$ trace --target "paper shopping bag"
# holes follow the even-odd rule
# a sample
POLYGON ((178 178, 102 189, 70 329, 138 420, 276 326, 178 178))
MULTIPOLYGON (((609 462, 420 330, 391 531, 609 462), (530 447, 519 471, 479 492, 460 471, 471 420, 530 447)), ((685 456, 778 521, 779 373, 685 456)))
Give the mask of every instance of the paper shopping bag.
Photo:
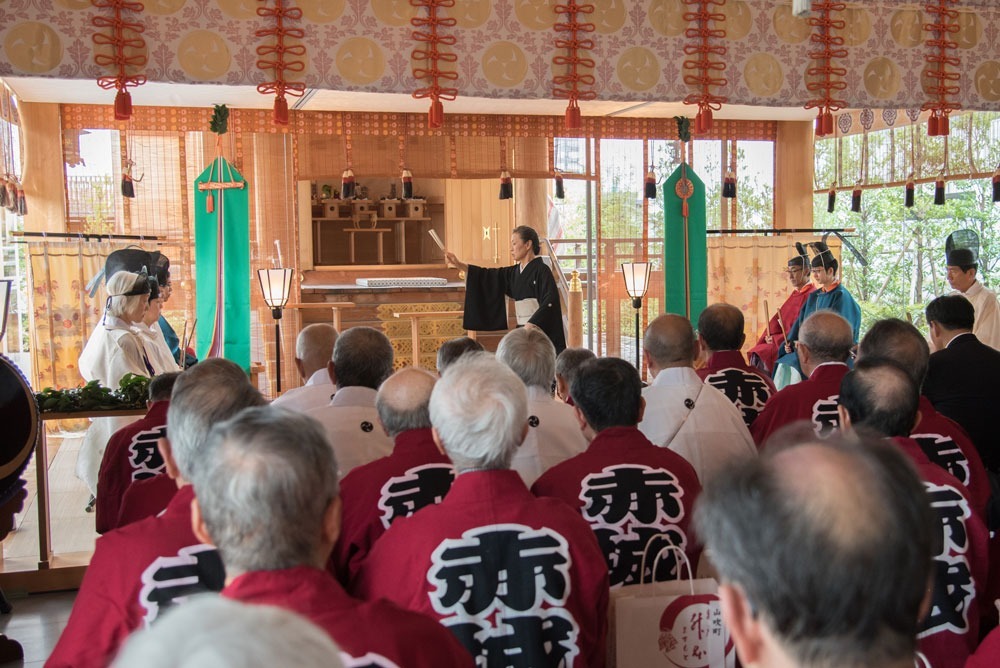
POLYGON ((609 630, 609 665, 613 668, 734 668, 735 653, 728 631, 723 625, 716 580, 707 578, 692 580, 689 564, 679 548, 672 546, 658 552, 650 573, 655 570, 656 562, 664 552, 672 552, 687 565, 688 579, 626 586, 611 591, 609 630))

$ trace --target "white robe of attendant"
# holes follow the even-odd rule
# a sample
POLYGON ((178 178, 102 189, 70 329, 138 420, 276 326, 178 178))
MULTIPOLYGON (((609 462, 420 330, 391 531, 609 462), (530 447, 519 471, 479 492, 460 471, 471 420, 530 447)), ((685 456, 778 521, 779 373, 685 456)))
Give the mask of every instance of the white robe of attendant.
POLYGON ((644 416, 638 427, 655 445, 668 448, 684 457, 693 467, 703 485, 715 472, 729 461, 757 456, 757 450, 739 410, 722 392, 704 383, 691 367, 676 367, 661 370, 648 387, 644 388, 642 394, 646 401, 644 416))
POLYGON ((288 390, 272 401, 271 405, 295 412, 305 413, 313 409, 329 405, 337 388, 331 382, 327 368, 321 368, 311 375, 304 386, 288 390))
POLYGON ((394 441, 388 437, 379 421, 375 407, 376 391, 371 388, 356 386, 338 388, 328 405, 310 410, 305 414, 321 423, 333 448, 341 479, 354 468, 391 454, 394 441))
MULTIPOLYGON (((110 389, 117 389, 122 378, 129 373, 149 377, 142 340, 129 324, 117 317, 107 315, 92 333, 78 361, 79 371, 86 381, 98 380, 101 385, 110 389)), ((77 460, 76 474, 88 487, 91 493, 96 495, 98 472, 108 440, 119 429, 141 418, 137 417, 94 418, 84 438, 77 460)))
POLYGON ((581 430, 573 408, 552 398, 545 389, 535 386, 527 387, 529 426, 528 434, 512 459, 511 468, 519 473, 526 486, 530 487, 541 475, 554 466, 585 451, 588 444, 581 430))

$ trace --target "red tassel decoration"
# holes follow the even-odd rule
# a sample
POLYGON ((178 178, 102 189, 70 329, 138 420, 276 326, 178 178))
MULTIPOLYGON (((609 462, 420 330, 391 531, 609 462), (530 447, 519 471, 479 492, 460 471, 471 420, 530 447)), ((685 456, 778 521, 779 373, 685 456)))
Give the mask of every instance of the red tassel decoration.
POLYGON ((147 65, 143 35, 145 29, 140 16, 144 9, 143 3, 132 0, 91 0, 91 5, 100 10, 110 10, 110 15, 98 14, 92 17, 91 23, 97 30, 108 28, 108 32, 95 32, 91 38, 96 46, 108 48, 95 50, 94 61, 99 67, 111 69, 115 74, 98 77, 97 83, 103 90, 117 90, 113 108, 115 120, 130 120, 132 112, 132 100, 127 88, 146 84, 145 75, 128 74, 129 70, 135 71, 147 65))
POLYGON ((402 199, 411 199, 413 196, 413 191, 412 174, 410 170, 403 168, 401 179, 402 187, 402 199))
POLYGON ((651 170, 646 173, 644 183, 644 195, 646 199, 656 199, 656 174, 651 170))
POLYGON ((115 120, 129 120, 132 112, 132 102, 130 93, 123 87, 116 95, 114 105, 114 114, 115 120))
POLYGON ((732 171, 728 171, 724 179, 722 189, 722 197, 731 199, 736 198, 737 193, 736 184, 736 176, 732 171))
POLYGON ((592 100, 596 98, 596 91, 584 87, 592 87, 596 82, 593 74, 584 73, 583 70, 593 70, 595 63, 594 59, 584 57, 582 53, 594 49, 594 41, 584 35, 595 31, 595 24, 585 20, 585 16, 594 12, 594 3, 580 3, 576 0, 566 0, 555 5, 554 9, 557 14, 566 14, 565 20, 558 20, 553 26, 559 36, 555 41, 555 49, 566 49, 566 55, 558 55, 553 58, 554 71, 565 67, 565 73, 553 76, 553 96, 558 99, 568 99, 568 105, 564 115, 565 129, 576 130, 582 128, 582 118, 578 100, 592 100))
POLYGON ((27 209, 26 196, 23 188, 18 188, 17 193, 16 211, 17 215, 22 216, 27 215, 27 209))
POLYGON ((855 213, 861 213, 862 189, 860 188, 856 188, 852 190, 851 211, 855 213))
POLYGON ((443 104, 440 99, 434 97, 428 112, 428 124, 429 128, 442 128, 444 115, 443 108, 443 104))
POLYGON ((959 0, 928 0, 924 8, 932 21, 923 25, 923 29, 927 37, 925 42, 930 52, 923 57, 928 64, 925 74, 931 82, 926 91, 930 99, 922 106, 922 110, 931 112, 927 126, 928 136, 948 136, 950 132, 950 112, 960 109, 962 105, 953 99, 962 91, 959 85, 962 77, 960 72, 961 60, 957 55, 958 45, 953 35, 961 29, 958 21, 959 13, 950 6, 956 4, 959 0))
POLYGON ((426 67, 413 67, 412 74, 415 79, 425 81, 427 85, 414 91, 413 97, 419 99, 429 98, 432 102, 428 112, 428 127, 433 129, 442 127, 444 115, 442 100, 456 100, 458 88, 444 86, 445 82, 458 80, 458 72, 441 69, 442 63, 456 63, 459 56, 455 53, 448 53, 443 47, 454 46, 458 39, 453 35, 439 34, 439 28, 457 26, 457 18, 440 16, 439 9, 455 7, 455 0, 410 0, 410 6, 427 9, 427 14, 414 16, 409 21, 415 29, 412 33, 412 39, 427 46, 413 50, 410 55, 413 62, 427 62, 426 67))
POLYGON ((512 177, 508 171, 505 170, 501 172, 501 178, 499 196, 500 200, 512 199, 513 195, 512 177))
POLYGON ((838 17, 847 8, 845 3, 832 0, 815 0, 812 4, 813 13, 807 20, 808 25, 812 27, 811 43, 817 46, 816 50, 810 51, 807 56, 814 62, 806 69, 806 76, 812 80, 807 82, 806 89, 817 96, 806 104, 807 109, 816 108, 818 113, 815 125, 816 137, 832 136, 835 132, 833 112, 846 106, 846 102, 833 96, 847 88, 846 76, 847 69, 838 65, 836 61, 848 58, 848 51, 844 47, 845 39, 840 33, 846 26, 846 21, 838 17))
POLYGON ((277 125, 287 126, 289 122, 289 110, 287 100, 283 97, 280 96, 275 98, 275 101, 273 109, 273 122, 277 125))
POLYGON ((261 59, 256 62, 256 66, 263 71, 273 71, 273 80, 262 83, 257 86, 258 92, 265 95, 276 94, 273 110, 273 121, 275 125, 287 126, 289 122, 289 111, 286 95, 299 97, 304 94, 305 84, 301 82, 291 82, 287 80, 289 72, 303 72, 306 64, 303 60, 293 60, 291 56, 305 57, 307 47, 303 44, 287 44, 286 39, 302 40, 306 34, 304 28, 290 27, 285 22, 295 22, 302 19, 302 11, 299 7, 286 6, 286 0, 275 0, 274 6, 257 7, 257 14, 269 21, 273 21, 273 25, 255 32, 256 37, 267 39, 273 38, 273 43, 260 45, 255 49, 261 59))
POLYGON ((342 179, 341 200, 347 200, 355 198, 355 177, 353 171, 349 168, 342 173, 342 179))
POLYGON ((685 73, 683 80, 686 85, 695 88, 697 92, 687 95, 682 102, 687 105, 697 105, 698 111, 694 120, 695 134, 706 134, 713 129, 713 110, 718 110, 729 99, 712 91, 728 86, 728 80, 722 75, 727 68, 726 56, 728 48, 723 41, 727 35, 724 25, 727 14, 716 10, 726 3, 716 0, 681 0, 687 7, 681 17, 689 26, 683 34, 692 41, 682 48, 687 57, 683 64, 685 73))
POLYGON ((568 129, 580 129, 582 126, 582 122, 581 111, 576 101, 577 100, 571 100, 565 113, 565 127, 568 129))
POLYGON ((208 190, 206 197, 206 212, 212 214, 210 213, 214 213, 215 206, 214 205, 214 197, 212 192, 208 190))

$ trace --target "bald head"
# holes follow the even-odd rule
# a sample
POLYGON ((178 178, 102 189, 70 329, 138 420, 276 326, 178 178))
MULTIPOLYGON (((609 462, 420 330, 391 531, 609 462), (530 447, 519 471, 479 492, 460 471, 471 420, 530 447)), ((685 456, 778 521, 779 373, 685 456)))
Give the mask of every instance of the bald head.
POLYGON ((892 361, 907 371, 913 381, 918 388, 922 385, 928 369, 930 351, 927 341, 912 324, 897 318, 892 318, 877 321, 873 324, 859 344, 858 353, 858 360, 885 359, 892 361))
POLYGON ((325 369, 332 359, 334 347, 339 333, 332 325, 323 323, 310 324, 301 330, 296 340, 296 358, 300 365, 300 372, 306 380, 320 369, 325 369))
POLYGON ((422 369, 407 367, 390 376, 381 386, 376 397, 376 407, 379 417, 389 436, 393 438, 404 431, 430 428, 429 403, 436 380, 434 375, 422 369))
POLYGON ((854 342, 852 325, 844 318, 833 311, 820 310, 814 313, 805 320, 799 332, 799 342, 808 347, 812 361, 816 365, 828 362, 846 362, 849 357, 854 342))
POLYGON ((643 343, 650 367, 656 370, 673 367, 692 366, 695 348, 694 333, 690 322, 682 316, 671 314, 666 314, 658 317, 652 321, 646 329, 643 343))
POLYGON ((869 359, 859 361, 851 371, 842 380, 838 402, 847 412, 852 428, 865 427, 885 437, 908 436, 915 425, 918 411, 919 391, 906 370, 887 360, 869 359))
POLYGON ((763 457, 729 467, 708 481, 695 510, 696 527, 724 581, 738 585, 746 608, 752 609, 797 666, 900 666, 912 661, 921 604, 930 576, 935 544, 935 519, 922 484, 907 457, 896 447, 880 439, 816 441, 813 436, 790 447, 766 450, 763 457))
POLYGON ((743 313, 735 306, 724 303, 718 303, 709 306, 703 310, 698 320, 698 336, 708 350, 713 352, 717 351, 738 350, 742 347, 745 338, 743 313))

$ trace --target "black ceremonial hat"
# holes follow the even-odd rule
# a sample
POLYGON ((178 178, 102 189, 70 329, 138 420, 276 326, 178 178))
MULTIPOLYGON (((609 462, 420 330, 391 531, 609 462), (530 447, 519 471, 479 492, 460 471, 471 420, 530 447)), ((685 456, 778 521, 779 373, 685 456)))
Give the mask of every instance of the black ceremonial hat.
POLYGON ((951 266, 965 266, 977 264, 977 258, 973 250, 966 248, 956 248, 946 253, 946 265, 951 266))
POLYGON ((105 265, 105 281, 109 279, 115 274, 121 271, 126 271, 135 273, 139 273, 144 267, 147 268, 153 265, 151 254, 147 251, 143 249, 135 247, 131 247, 113 251, 107 257, 105 265))
POLYGON ((796 242, 795 246, 797 254, 789 259, 787 263, 788 267, 798 266, 808 270, 809 266, 809 257, 805 248, 800 242, 796 242))
POLYGON ((979 235, 974 230, 966 229, 960 229, 951 233, 946 240, 946 266, 967 266, 977 263, 980 244, 979 235))
POLYGON ((812 242, 809 245, 814 249, 816 253, 812 259, 811 266, 817 268, 829 269, 835 261, 835 256, 826 243, 822 241, 812 242))

